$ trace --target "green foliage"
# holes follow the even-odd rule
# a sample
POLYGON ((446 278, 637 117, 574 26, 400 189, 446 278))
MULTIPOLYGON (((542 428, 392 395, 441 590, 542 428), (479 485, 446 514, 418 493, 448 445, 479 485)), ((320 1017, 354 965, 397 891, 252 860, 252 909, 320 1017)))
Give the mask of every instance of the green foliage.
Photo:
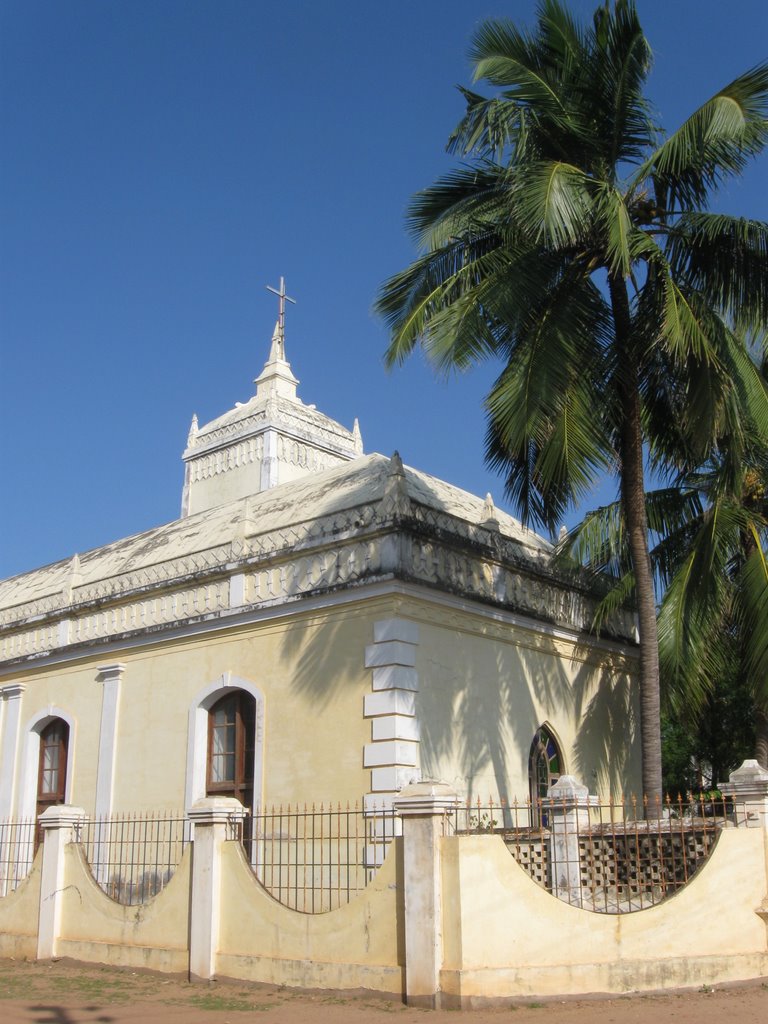
MULTIPOLYGON (((744 411, 737 423, 725 421, 726 430, 704 466, 681 471, 674 487, 646 494, 647 519, 658 540, 651 553, 660 595, 659 638, 665 713, 662 735, 666 783, 675 788, 695 788, 703 783, 713 786, 746 756, 754 756, 756 709, 768 710, 768 440, 744 411)), ((632 593, 634 584, 621 509, 619 503, 591 512, 563 543, 563 554, 615 582, 598 609, 598 623, 632 593)), ((751 346, 757 383, 766 387, 760 344, 751 346)))
POLYGON ((718 788, 745 759, 753 756, 755 740, 753 705, 752 697, 743 680, 732 676, 718 681, 716 689, 707 695, 703 708, 695 715, 685 709, 664 712, 662 718, 663 787, 673 797, 718 788))
POLYGON ((745 166, 768 142, 768 64, 748 71, 707 101, 666 139, 642 91, 652 58, 633 3, 620 1, 597 8, 592 25, 579 25, 559 0, 544 0, 532 32, 501 19, 482 23, 469 48, 475 76, 499 90, 491 99, 463 88, 467 112, 449 139, 449 149, 467 162, 413 198, 407 221, 424 254, 383 286, 376 306, 391 330, 388 363, 400 362, 419 344, 442 370, 495 356, 504 367, 488 399, 487 460, 506 474, 508 492, 524 519, 555 529, 567 507, 580 502, 603 474, 618 470, 625 410, 621 389, 637 385, 642 397, 645 440, 662 460, 686 445, 703 460, 713 446, 725 405, 737 395, 768 430, 768 399, 758 391, 730 325, 757 325, 768 320, 768 225, 706 211, 711 193, 745 166), (629 290, 625 339, 617 338, 615 291, 605 294, 607 279, 629 290))
MULTIPOLYGON (((598 7, 590 24, 578 24, 561 0, 541 0, 533 31, 499 19, 481 24, 469 48, 475 78, 495 90, 490 98, 464 88, 466 112, 447 144, 465 163, 413 198, 407 222, 423 252, 414 262, 383 285, 376 306, 391 332, 387 363, 401 362, 419 345, 442 372, 490 358, 500 361, 500 374, 486 400, 488 422, 486 458, 506 479, 506 490, 524 520, 555 531, 568 507, 579 504, 607 472, 620 482, 622 590, 609 595, 600 608, 604 616, 635 588, 642 655, 641 704, 645 792, 660 794, 659 688, 654 600, 644 495, 644 446, 656 466, 670 473, 703 465, 716 455, 721 437, 737 439, 743 418, 768 437, 768 397, 743 337, 768 321, 768 225, 708 212, 711 196, 768 144, 768 63, 747 71, 707 100, 674 132, 666 136, 643 93, 652 55, 632 0, 615 0, 598 7)), ((689 578, 706 566, 707 557, 726 558, 713 531, 708 552, 702 534, 689 578)), ((599 563, 612 557, 601 543, 599 517, 581 535, 599 563)), ((676 584, 681 612, 694 591, 681 576, 676 584)), ((753 566, 745 586, 761 587, 760 566, 753 566)), ((711 577, 713 596, 723 587, 711 577)), ((676 514, 686 516, 684 497, 676 514)))

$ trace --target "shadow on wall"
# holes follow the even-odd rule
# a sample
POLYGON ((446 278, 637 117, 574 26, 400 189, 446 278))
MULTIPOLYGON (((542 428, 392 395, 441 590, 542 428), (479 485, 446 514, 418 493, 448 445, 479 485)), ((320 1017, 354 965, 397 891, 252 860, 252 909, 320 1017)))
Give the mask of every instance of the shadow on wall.
POLYGON ((310 631, 297 623, 287 630, 282 643, 282 656, 286 664, 292 666, 291 690, 295 694, 309 699, 314 707, 321 710, 327 707, 346 679, 364 677, 364 647, 349 643, 349 631, 346 620, 340 619, 326 622, 310 631))
MULTIPOLYGON (((527 780, 530 746, 537 729, 547 720, 557 729, 558 722, 577 721, 573 750, 563 749, 566 770, 599 795, 621 794, 640 768, 631 758, 637 734, 637 711, 628 674, 615 666, 595 664, 594 652, 581 648, 576 665, 562 662, 556 656, 496 640, 493 655, 481 647, 489 642, 479 637, 468 637, 446 625, 446 631, 459 639, 463 659, 441 658, 437 650, 423 652, 416 711, 419 719, 421 768, 425 777, 442 777, 447 763, 458 767, 462 786, 470 799, 489 799, 489 773, 499 797, 509 801, 528 799, 528 791, 510 792, 510 778, 527 780)), ((364 643, 351 643, 348 619, 322 623, 317 629, 292 628, 283 640, 283 656, 292 667, 291 691, 321 711, 329 705, 346 680, 364 678, 364 643)))
POLYGON ((527 792, 509 792, 510 777, 526 780, 529 751, 534 734, 540 725, 541 707, 547 708, 547 716, 570 715, 571 687, 563 665, 554 659, 546 659, 546 666, 535 652, 496 640, 494 658, 485 657, 481 649, 471 649, 488 641, 464 636, 460 645, 465 654, 463 662, 444 662, 431 658, 420 682, 418 705, 421 728, 421 759, 425 773, 440 774, 440 766, 457 751, 468 798, 485 800, 491 795, 481 780, 487 777, 489 767, 499 797, 509 801, 527 799, 527 792), (517 763, 509 764, 510 753, 517 763))
POLYGON ((632 759, 632 750, 639 750, 637 741, 639 725, 637 704, 632 695, 632 688, 628 673, 608 664, 601 666, 595 686, 595 667, 589 673, 579 672, 573 684, 574 711, 580 723, 574 749, 574 774, 594 793, 604 796, 619 796, 627 791, 627 779, 640 778, 639 752, 632 759))
MULTIPOLYGON (((439 777, 446 762, 459 768, 469 798, 488 799, 489 774, 501 799, 527 799, 528 760, 532 738, 543 722, 577 721, 573 750, 563 749, 567 771, 578 776, 592 791, 620 792, 625 788, 627 775, 637 768, 627 760, 636 732, 636 712, 627 675, 617 668, 596 664, 594 650, 586 645, 576 651, 572 662, 564 662, 555 654, 495 638, 491 640, 469 635, 452 625, 447 612, 443 629, 458 642, 449 648, 460 651, 459 659, 421 648, 417 709, 421 733, 421 769, 426 777, 439 777), (525 780, 525 792, 509 792, 510 778, 525 780)), ((283 656, 292 667, 291 689, 294 694, 309 699, 320 711, 330 703, 346 679, 361 679, 365 646, 373 637, 351 644, 348 617, 323 623, 308 635, 306 628, 290 628, 283 639, 283 656)), ((409 491, 419 490, 419 500, 448 511, 426 480, 405 473, 409 491)), ((384 487, 389 478, 381 475, 379 482, 384 487)), ((368 494, 369 501, 382 496, 368 494)))

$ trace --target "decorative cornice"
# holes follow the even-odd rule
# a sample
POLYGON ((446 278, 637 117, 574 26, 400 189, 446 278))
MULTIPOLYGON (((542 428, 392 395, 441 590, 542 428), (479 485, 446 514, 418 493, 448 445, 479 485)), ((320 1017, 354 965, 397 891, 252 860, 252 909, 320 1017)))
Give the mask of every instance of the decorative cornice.
POLYGON ((19 699, 23 694, 25 690, 25 686, 23 684, 15 683, 0 685, 0 699, 8 700, 19 699))
POLYGON ((309 406, 277 396, 272 396, 264 404, 256 406, 251 412, 213 429, 201 428, 190 439, 183 455, 185 462, 193 461, 209 453, 262 433, 269 428, 274 428, 298 440, 309 442, 350 458, 362 453, 362 441, 357 430, 349 431, 340 424, 309 406))
MULTIPOLYGON (((405 493, 395 459, 381 500, 248 537, 254 523, 243 524, 234 538, 214 548, 92 584, 73 588, 69 605, 62 594, 4 611, 6 627, 0 631, 0 661, 18 660, 54 651, 66 640, 72 646, 140 630, 155 631, 202 617, 215 619, 239 608, 283 603, 393 577, 496 606, 583 633, 589 632, 596 598, 582 582, 553 573, 545 552, 502 535, 498 531, 419 504, 405 493), (241 579, 236 593, 230 594, 230 577, 241 579), (69 620, 64 638, 57 623, 69 620)), ((634 634, 634 619, 627 611, 615 617, 605 634, 631 641, 634 634)))
POLYGON ((341 610, 365 601, 392 598, 428 604, 425 621, 434 621, 435 625, 450 623, 452 628, 463 629, 467 626, 466 614, 474 617, 482 634, 504 639, 510 629, 517 631, 515 642, 532 649, 548 649, 553 644, 565 643, 571 650, 570 658, 589 660, 594 654, 614 668, 637 656, 637 648, 634 642, 583 633, 566 626, 549 624, 509 610, 413 583, 400 581, 390 576, 375 580, 363 580, 354 586, 245 607, 233 608, 216 616, 202 615, 151 629, 138 629, 88 642, 75 644, 0 663, 0 679, 36 665, 61 665, 75 663, 100 651, 104 657, 111 655, 121 657, 129 650, 144 649, 152 645, 196 638, 230 629, 239 629, 257 623, 273 622, 294 614, 312 615, 341 610))

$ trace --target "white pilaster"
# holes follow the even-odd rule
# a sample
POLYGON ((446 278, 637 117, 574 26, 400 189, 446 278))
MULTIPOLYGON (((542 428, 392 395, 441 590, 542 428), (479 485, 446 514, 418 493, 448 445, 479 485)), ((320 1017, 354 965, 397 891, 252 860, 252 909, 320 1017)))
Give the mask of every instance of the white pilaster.
POLYGON ((0 687, 0 821, 7 820, 12 816, 14 803, 16 771, 18 760, 18 753, 22 700, 24 686, 20 684, 10 684, 0 687))
POLYGON ((372 693, 366 695, 364 701, 364 715, 372 720, 372 742, 365 745, 363 756, 364 767, 371 768, 371 802, 391 805, 391 798, 405 786, 419 779, 419 752, 420 734, 416 705, 416 696, 419 686, 416 657, 420 631, 416 623, 405 619, 391 618, 374 622, 374 642, 365 648, 365 665, 372 670, 372 693))
POLYGON ((97 680, 101 682, 103 687, 95 804, 96 818, 107 817, 112 813, 120 697, 121 679, 126 667, 122 662, 99 666, 97 680))

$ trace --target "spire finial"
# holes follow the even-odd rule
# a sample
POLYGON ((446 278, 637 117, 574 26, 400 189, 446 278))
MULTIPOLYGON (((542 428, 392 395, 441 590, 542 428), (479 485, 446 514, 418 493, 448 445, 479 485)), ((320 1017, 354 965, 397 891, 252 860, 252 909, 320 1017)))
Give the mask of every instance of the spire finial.
POLYGON ((487 529, 499 531, 500 527, 496 510, 491 493, 487 492, 482 513, 482 517, 480 521, 481 525, 487 529))
POLYGON ((192 444, 196 437, 198 432, 198 421, 197 414, 193 414, 188 434, 187 443, 188 448, 192 444))
POLYGON ((285 303, 286 301, 296 304, 296 300, 286 294, 284 278, 281 275, 279 290, 270 286, 266 286, 267 290, 278 296, 278 318, 273 339, 273 351, 279 359, 285 360, 285 303))

